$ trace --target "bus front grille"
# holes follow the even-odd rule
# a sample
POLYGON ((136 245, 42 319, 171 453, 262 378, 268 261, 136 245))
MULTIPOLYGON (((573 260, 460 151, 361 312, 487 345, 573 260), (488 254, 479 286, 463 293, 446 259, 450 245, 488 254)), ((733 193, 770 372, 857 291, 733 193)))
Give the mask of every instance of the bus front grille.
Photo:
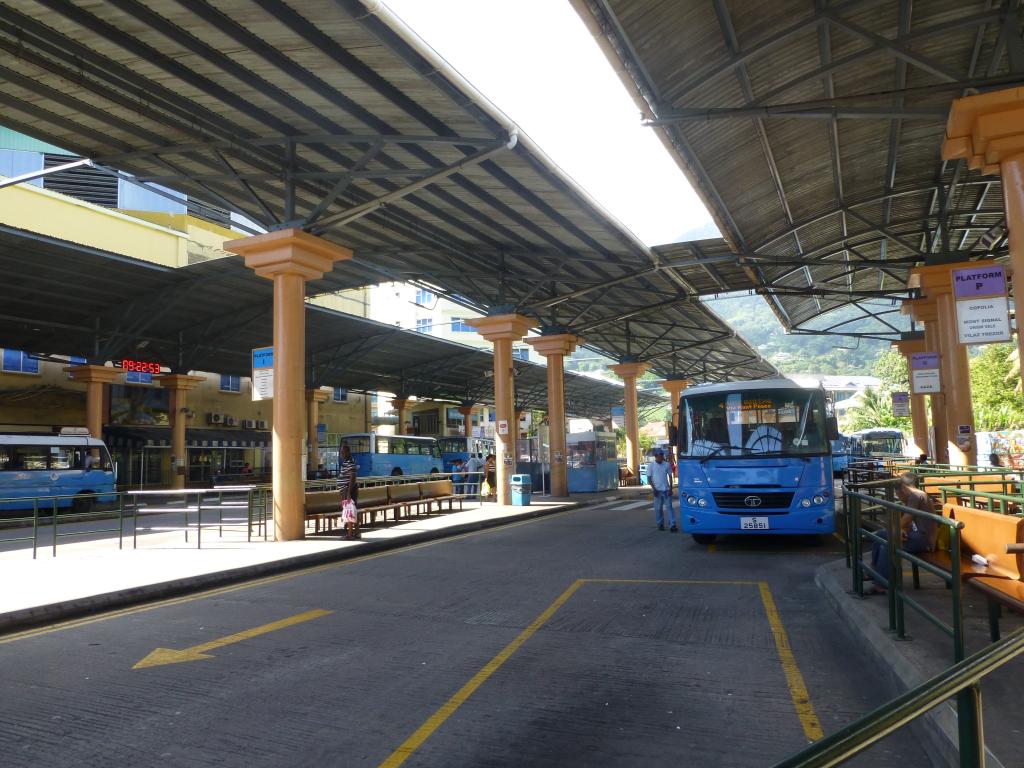
POLYGON ((715 502, 720 511, 727 513, 734 510, 752 514, 759 511, 774 510, 788 510, 793 501, 794 492, 755 492, 751 493, 715 492, 713 496, 715 502))

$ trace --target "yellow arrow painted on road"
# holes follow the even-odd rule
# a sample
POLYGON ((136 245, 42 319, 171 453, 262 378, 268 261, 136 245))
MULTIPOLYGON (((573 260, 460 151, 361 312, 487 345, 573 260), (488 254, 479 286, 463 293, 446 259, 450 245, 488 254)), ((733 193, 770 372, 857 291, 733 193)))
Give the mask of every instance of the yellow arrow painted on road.
POLYGON ((227 636, 185 649, 179 650, 164 648, 157 648, 132 667, 136 669, 213 658, 207 651, 238 642, 331 614, 333 611, 316 609, 277 621, 227 636))

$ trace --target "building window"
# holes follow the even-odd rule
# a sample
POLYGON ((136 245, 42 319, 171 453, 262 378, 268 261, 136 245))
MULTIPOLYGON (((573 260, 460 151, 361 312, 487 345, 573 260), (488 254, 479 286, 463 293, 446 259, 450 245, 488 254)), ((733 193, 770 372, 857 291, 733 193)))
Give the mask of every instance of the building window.
POLYGON ((527 361, 529 360, 529 347, 514 347, 513 350, 513 357, 518 360, 527 361))
POLYGON ((7 372, 33 374, 39 374, 39 359, 26 352, 4 348, 2 358, 2 371, 7 372))
POLYGON ((220 391, 225 392, 240 392, 240 376, 228 375, 224 375, 222 374, 220 378, 220 391))
POLYGON ((153 374, 135 371, 126 372, 126 384, 153 384, 153 374))
POLYGON ((467 325, 464 318, 453 318, 451 322, 451 328, 452 332, 461 332, 470 333, 475 331, 471 326, 467 325))
POLYGON ((435 296, 430 290, 420 288, 416 290, 415 303, 425 307, 431 307, 436 300, 435 296))
POLYGON ((432 330, 432 320, 429 318, 416 318, 416 331, 422 333, 430 333, 432 330))
POLYGON ((344 403, 348 401, 347 394, 347 389, 339 387, 333 387, 333 402, 338 403, 344 403))

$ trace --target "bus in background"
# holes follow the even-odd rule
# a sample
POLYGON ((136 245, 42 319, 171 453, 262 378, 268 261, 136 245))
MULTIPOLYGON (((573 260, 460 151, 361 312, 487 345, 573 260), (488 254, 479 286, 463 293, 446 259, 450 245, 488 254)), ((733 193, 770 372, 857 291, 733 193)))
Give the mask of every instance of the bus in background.
MULTIPOLYGON (((92 438, 86 429, 65 428, 60 435, 0 434, 0 510, 32 510, 34 497, 68 496, 58 500, 58 508, 70 508, 75 512, 88 512, 95 501, 113 502, 116 478, 108 451, 102 440, 92 438), (97 497, 91 494, 112 494, 97 497)), ((41 511, 52 508, 53 500, 41 502, 41 511)))
POLYGON ((438 443, 441 453, 444 472, 452 472, 455 459, 460 459, 464 462, 468 461, 471 454, 482 454, 481 459, 495 452, 495 443, 493 439, 476 437, 455 436, 438 438, 438 443))
POLYGON ((586 492, 595 492, 616 489, 619 484, 619 474, 615 434, 611 432, 596 431, 569 433, 566 437, 567 480, 569 493, 586 492))
POLYGON ((901 430, 893 428, 869 428, 852 433, 850 437, 854 442, 854 450, 857 455, 870 459, 875 459, 881 468, 883 460, 905 458, 904 441, 904 436, 901 430))
POLYGON ((399 435, 394 436, 369 433, 354 433, 340 436, 340 445, 348 445, 357 464, 359 477, 413 475, 440 473, 443 467, 442 458, 437 438, 399 435))
POLYGON ((838 436, 838 428, 822 387, 806 387, 785 378, 695 386, 685 391, 680 398, 678 435, 679 462, 677 471, 681 525, 699 544, 710 544, 718 534, 826 534, 835 532, 831 440, 838 436))
POLYGON ((832 456, 833 472, 835 477, 842 477, 851 461, 857 461, 863 458, 863 454, 860 448, 860 441, 850 436, 840 434, 838 438, 832 440, 832 456))

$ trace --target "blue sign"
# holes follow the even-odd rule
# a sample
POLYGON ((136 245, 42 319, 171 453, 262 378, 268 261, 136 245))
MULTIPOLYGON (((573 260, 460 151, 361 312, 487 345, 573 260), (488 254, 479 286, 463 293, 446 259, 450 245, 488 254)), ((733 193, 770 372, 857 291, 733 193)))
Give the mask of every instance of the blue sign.
POLYGON ((316 428, 318 433, 326 433, 327 429, 327 424, 325 423, 317 423, 316 428))
POLYGON ((274 368, 274 354, 273 347, 266 347, 252 350, 252 365, 253 369, 274 368))

